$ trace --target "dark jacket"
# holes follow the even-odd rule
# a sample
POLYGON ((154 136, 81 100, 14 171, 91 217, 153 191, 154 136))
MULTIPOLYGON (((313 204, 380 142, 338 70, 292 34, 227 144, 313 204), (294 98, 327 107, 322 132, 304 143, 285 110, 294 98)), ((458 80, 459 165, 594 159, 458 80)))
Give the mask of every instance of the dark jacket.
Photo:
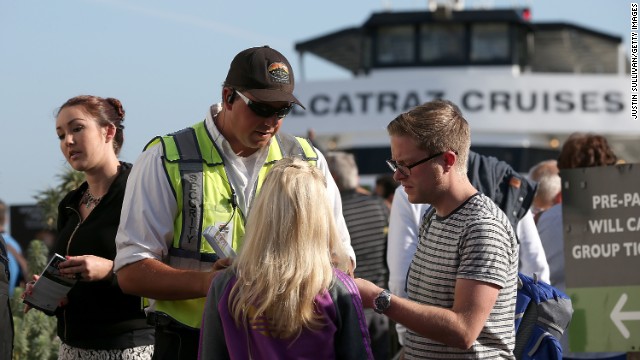
POLYGON ((470 151, 468 162, 468 177, 475 188, 494 201, 506 214, 515 232, 516 226, 520 219, 526 214, 532 203, 536 188, 536 184, 527 179, 512 168, 509 164, 494 157, 486 156, 470 151))
MULTIPOLYGON (((88 349, 120 349, 153 344, 153 328, 147 325, 145 315, 141 307, 141 297, 123 294, 114 275, 112 280, 90 282, 78 281, 68 294, 69 303, 55 312, 58 319, 58 335, 63 342, 71 346, 88 349)), ((126 183, 132 164, 121 163, 119 173, 107 192, 86 219, 82 223, 78 209, 81 197, 88 186, 86 182, 77 189, 70 192, 60 203, 58 209, 58 238, 55 248, 57 253, 66 256, 93 255, 112 260, 116 257, 115 239, 119 223, 126 183)))
POLYGON ((9 272, 7 251, 4 239, 0 234, 0 359, 12 359, 14 334, 13 321, 9 298, 9 272))

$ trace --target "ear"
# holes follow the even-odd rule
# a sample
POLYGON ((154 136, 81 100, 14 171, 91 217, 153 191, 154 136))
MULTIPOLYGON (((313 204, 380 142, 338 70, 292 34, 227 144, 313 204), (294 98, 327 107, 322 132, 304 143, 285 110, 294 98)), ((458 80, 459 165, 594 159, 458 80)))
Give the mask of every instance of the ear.
POLYGON ((558 204, 562 202, 562 192, 558 192, 554 197, 553 202, 553 204, 558 204))
POLYGON ((105 137, 107 141, 112 141, 115 136, 117 130, 115 125, 111 124, 103 128, 105 131, 105 137))
POLYGON ((224 87, 222 91, 222 107, 228 110, 231 110, 232 106, 233 100, 235 93, 233 89, 228 87, 224 87))
POLYGON ((447 151, 443 154, 443 158, 446 166, 449 168, 454 166, 456 161, 458 158, 457 154, 455 152, 451 151, 447 151))

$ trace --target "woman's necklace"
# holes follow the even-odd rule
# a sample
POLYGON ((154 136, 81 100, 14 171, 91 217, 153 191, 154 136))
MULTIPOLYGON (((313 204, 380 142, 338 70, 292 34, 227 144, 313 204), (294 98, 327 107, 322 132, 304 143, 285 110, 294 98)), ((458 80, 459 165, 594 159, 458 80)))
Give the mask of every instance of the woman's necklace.
POLYGON ((92 195, 88 187, 87 189, 84 193, 82 198, 81 203, 87 205, 85 205, 87 209, 91 207, 92 205, 95 207, 101 201, 102 197, 96 197, 92 195))

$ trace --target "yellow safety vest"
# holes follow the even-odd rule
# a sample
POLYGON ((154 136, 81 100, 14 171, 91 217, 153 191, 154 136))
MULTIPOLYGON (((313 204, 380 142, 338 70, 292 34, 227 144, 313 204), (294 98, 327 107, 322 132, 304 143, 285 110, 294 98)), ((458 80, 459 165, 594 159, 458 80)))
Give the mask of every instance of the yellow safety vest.
MULTIPOLYGON (((203 121, 193 126, 169 135, 155 138, 144 149, 162 143, 164 156, 164 167, 177 201, 178 209, 174 224, 174 233, 172 245, 169 251, 169 265, 175 268, 208 271, 218 257, 201 233, 209 226, 219 227, 225 223, 232 234, 232 248, 237 251, 243 240, 245 229, 245 217, 237 207, 234 190, 229 181, 225 169, 225 161, 203 121)), ((254 192, 256 196, 263 183, 266 175, 275 162, 285 157, 297 156, 316 166, 318 156, 309 140, 285 134, 277 134, 270 144, 267 158, 259 173, 254 192)), ((206 298, 195 299, 170 301, 162 300, 156 301, 156 311, 166 314, 181 324, 194 328, 200 328, 206 298)))

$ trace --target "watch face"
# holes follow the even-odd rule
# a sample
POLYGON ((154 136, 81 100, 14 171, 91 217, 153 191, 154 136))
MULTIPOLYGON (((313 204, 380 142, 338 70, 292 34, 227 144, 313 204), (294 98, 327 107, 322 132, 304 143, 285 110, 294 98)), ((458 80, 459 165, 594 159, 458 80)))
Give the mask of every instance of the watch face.
POLYGON ((381 313, 385 311, 390 305, 390 299, 391 295, 389 291, 385 290, 382 292, 375 298, 374 303, 375 306, 374 311, 381 313))

